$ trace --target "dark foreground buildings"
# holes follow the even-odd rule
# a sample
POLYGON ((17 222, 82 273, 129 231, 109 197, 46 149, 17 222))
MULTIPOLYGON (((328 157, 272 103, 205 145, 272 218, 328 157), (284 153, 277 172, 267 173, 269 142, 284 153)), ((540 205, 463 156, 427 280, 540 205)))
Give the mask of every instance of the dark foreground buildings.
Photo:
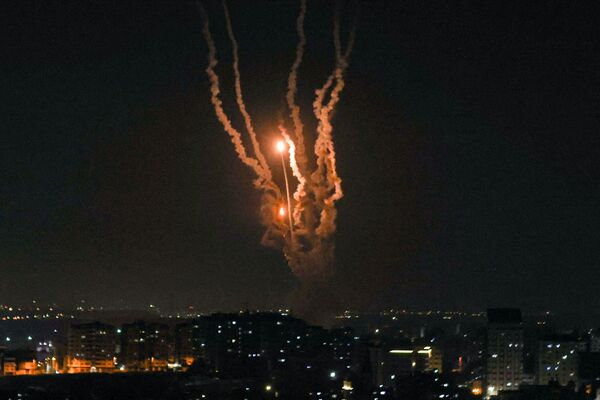
POLYGON ((38 343, 21 350, 0 348, 0 398, 59 399, 213 399, 282 399, 430 400, 434 399, 597 400, 600 383, 600 349, 597 330, 581 332, 552 328, 544 318, 523 316, 517 309, 490 309, 486 314, 385 312, 378 315, 354 315, 347 313, 338 317, 339 327, 329 329, 310 325, 283 312, 269 313, 249 312, 209 315, 186 320, 137 321, 116 325, 97 322, 72 324, 63 341, 38 343))

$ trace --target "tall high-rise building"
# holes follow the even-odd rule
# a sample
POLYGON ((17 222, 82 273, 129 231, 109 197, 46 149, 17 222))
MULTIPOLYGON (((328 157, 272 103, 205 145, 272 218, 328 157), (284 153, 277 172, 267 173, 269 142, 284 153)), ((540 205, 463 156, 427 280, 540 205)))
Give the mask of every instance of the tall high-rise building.
POLYGON ((176 325, 174 330, 175 360, 176 362, 181 368, 186 369, 190 367, 196 359, 201 358, 198 351, 195 347, 196 343, 194 340, 194 330, 199 328, 199 326, 193 322, 184 322, 176 325))
POLYGON ((486 393, 488 397, 497 395, 499 391, 517 390, 523 378, 523 349, 524 339, 521 313, 519 309, 504 308, 506 309, 488 309, 487 314, 488 320, 485 351, 485 373, 486 393))
POLYGON ((121 353, 120 360, 128 371, 166 371, 168 365, 169 357, 172 352, 170 348, 170 330, 168 325, 157 323, 147 323, 143 321, 137 321, 130 324, 124 324, 121 331, 121 353))
POLYGON ((572 381, 577 387, 578 381, 578 367, 579 369, 578 356, 579 341, 575 336, 557 335, 543 337, 538 343, 536 374, 538 384, 545 385, 551 381, 555 381, 564 386, 572 381))
POLYGON ((65 363, 67 372, 72 373, 99 372, 112 372, 115 368, 116 331, 114 326, 96 322, 92 323, 78 324, 71 325, 69 330, 67 354, 65 363))

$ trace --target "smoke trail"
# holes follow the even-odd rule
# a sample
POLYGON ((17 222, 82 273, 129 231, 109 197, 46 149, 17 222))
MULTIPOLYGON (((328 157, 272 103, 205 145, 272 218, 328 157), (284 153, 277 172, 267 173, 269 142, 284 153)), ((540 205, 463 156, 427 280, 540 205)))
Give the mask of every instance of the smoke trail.
POLYGON ((236 101, 243 117, 253 146, 254 152, 260 164, 264 171, 265 176, 270 180, 271 178, 271 172, 264 156, 261 151, 254 128, 253 127, 251 118, 246 108, 243 98, 239 68, 238 44, 233 31, 232 24, 228 8, 225 0, 223 0, 222 5, 223 5, 228 35, 232 45, 233 61, 233 68, 235 80, 235 85, 236 101))
POLYGON ((223 108, 222 103, 219 97, 220 91, 219 78, 215 71, 217 63, 216 52, 216 48, 210 32, 209 19, 200 2, 196 2, 203 19, 203 34, 208 47, 208 58, 209 62, 206 71, 210 81, 211 101, 215 109, 216 116, 223 126, 226 132, 228 133, 240 160, 254 171, 257 176, 254 182, 255 186, 264 190, 272 192, 271 196, 280 197, 280 191, 276 185, 271 181, 270 172, 264 169, 256 159, 248 155, 242 141, 240 132, 235 129, 223 108))
MULTIPOLYGON (((294 173, 299 182, 297 189, 294 194, 295 204, 293 213, 296 226, 299 231, 297 237, 307 233, 313 227, 313 218, 308 217, 302 218, 303 214, 309 216, 312 212, 312 208, 306 192, 307 178, 311 178, 308 172, 308 161, 306 155, 304 139, 304 127, 300 113, 300 108, 296 102, 298 70, 302 61, 304 50, 306 43, 306 37, 304 31, 304 21, 306 13, 306 0, 300 0, 300 11, 296 21, 296 30, 298 37, 298 43, 296 49, 295 58, 290 70, 288 77, 288 90, 286 94, 286 99, 290 114, 293 124, 296 143, 294 147, 295 151, 295 161, 297 167, 294 173)), ((292 141, 286 139, 290 148, 292 141)))
POLYGON ((346 50, 343 54, 340 37, 339 6, 335 9, 333 34, 336 59, 336 67, 325 83, 316 93, 316 97, 313 103, 313 110, 318 121, 317 131, 318 135, 315 145, 315 153, 317 157, 317 168, 311 178, 317 183, 316 196, 317 201, 322 202, 322 208, 320 216, 320 223, 317 229, 317 235, 327 237, 335 231, 335 221, 337 214, 334 203, 343 197, 343 193, 341 185, 342 181, 337 172, 336 157, 332 135, 331 116, 340 98, 341 93, 345 85, 343 74, 348 65, 347 60, 351 53, 354 42, 356 23, 354 23, 350 33, 346 50), (331 91, 329 101, 323 106, 324 99, 328 91, 336 81, 331 91), (328 194, 332 189, 334 194, 328 194))
POLYGON ((300 12, 297 19, 296 25, 296 29, 299 40, 296 50, 296 55, 288 77, 288 90, 286 96, 287 103, 290 110, 290 115, 294 125, 294 129, 298 159, 298 161, 303 171, 306 171, 307 161, 305 151, 303 129, 303 124, 300 115, 300 109, 296 102, 297 86, 297 76, 299 67, 302 61, 306 39, 304 31, 304 21, 306 13, 306 0, 300 0, 300 12))
POLYGON ((326 107, 331 113, 339 100, 339 95, 345 86, 345 82, 343 80, 343 74, 348 66, 348 61, 354 45, 358 13, 358 8, 355 13, 355 18, 350 33, 346 49, 342 55, 342 47, 340 37, 340 33, 339 10, 336 9, 336 13, 334 19, 334 44, 336 56, 336 67, 333 73, 328 80, 329 84, 327 88, 331 87, 331 82, 330 78, 335 77, 336 84, 330 96, 330 99, 326 107))
MULTIPOLYGON (((219 96, 219 80, 214 68, 217 64, 216 49, 209 30, 208 19, 199 4, 204 20, 203 32, 209 48, 209 64, 206 70, 211 84, 211 100, 218 118, 231 138, 240 159, 256 173, 255 185, 263 191, 261 207, 261 222, 267 228, 262 240, 263 244, 281 248, 290 268, 302 283, 305 289, 323 288, 334 272, 333 264, 335 246, 333 236, 337 211, 334 203, 343 197, 342 181, 337 173, 336 156, 332 134, 333 128, 331 119, 345 85, 344 74, 353 45, 356 24, 352 27, 346 48, 343 52, 340 37, 340 3, 335 9, 333 33, 336 63, 334 69, 322 87, 317 90, 312 109, 317 120, 317 136, 314 143, 316 167, 312 170, 306 153, 304 132, 305 126, 301 118, 301 111, 296 99, 298 91, 298 72, 303 56, 306 43, 304 24, 307 6, 306 0, 300 0, 300 10, 296 22, 296 30, 298 37, 294 61, 290 69, 287 82, 286 100, 293 126, 293 140, 280 123, 281 134, 287 144, 291 171, 299 183, 293 196, 295 201, 293 210, 288 205, 288 211, 293 219, 290 228, 277 214, 276 209, 283 204, 282 192, 272 180, 270 168, 260 150, 259 143, 243 99, 239 66, 238 44, 233 31, 231 19, 227 5, 223 2, 228 35, 232 45, 236 100, 252 142, 256 158, 248 156, 242 142, 241 135, 232 125, 224 111, 219 96), (291 227, 293 234, 286 234, 291 227)), ((319 296, 311 296, 314 300, 319 296)))
POLYGON ((296 145, 290 137, 285 130, 281 124, 279 127, 280 132, 288 146, 288 150, 289 154, 290 164, 293 174, 299 182, 297 189, 293 196, 297 203, 293 213, 295 225, 301 226, 302 209, 298 206, 303 198, 307 195, 304 189, 306 184, 306 180, 301 173, 297 162, 296 155, 296 145))
POLYGON ((346 64, 343 68, 344 70, 347 66, 347 62, 353 47, 358 13, 358 9, 356 12, 355 17, 349 37, 349 39, 346 51, 342 55, 342 47, 340 37, 340 24, 339 19, 340 7, 340 3, 337 1, 334 16, 334 24, 333 37, 336 60, 336 66, 333 72, 328 77, 322 88, 316 90, 316 97, 313 103, 313 109, 318 120, 320 113, 326 95, 331 86, 338 75, 337 73, 339 68, 342 63, 346 64))

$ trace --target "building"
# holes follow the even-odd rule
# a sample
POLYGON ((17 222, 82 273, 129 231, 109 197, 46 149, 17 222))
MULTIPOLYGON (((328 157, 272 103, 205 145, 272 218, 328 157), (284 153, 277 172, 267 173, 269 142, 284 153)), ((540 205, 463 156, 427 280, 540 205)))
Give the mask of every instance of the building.
POLYGON ((570 388, 561 387, 560 385, 554 383, 550 385, 536 385, 522 384, 519 390, 511 391, 503 391, 498 395, 497 400, 585 400, 592 399, 591 394, 589 395, 575 392, 570 388))
POLYGON ((68 338, 67 354, 65 362, 66 372, 71 373, 106 372, 113 372, 115 368, 116 331, 114 326, 109 325, 98 322, 93 323, 73 324, 70 326, 68 338))
POLYGON ((143 321, 137 321, 130 324, 124 324, 121 330, 121 352, 119 360, 124 366, 127 371, 166 371, 172 352, 171 345, 170 330, 168 325, 157 323, 147 323, 143 321))
MULTIPOLYGON (((60 350, 54 345, 52 341, 46 341, 40 342, 35 346, 35 357, 41 370, 46 374, 55 373, 61 370, 60 359, 60 350)), ((62 355, 64 360, 64 352, 62 355)))
POLYGON ((4 362, 6 355, 6 351, 5 347, 0 346, 0 376, 1 376, 5 375, 4 370, 4 362))
POLYGON ((230 314, 219 313, 195 319, 189 323, 176 326, 176 357, 180 365, 190 364, 191 356, 209 370, 215 373, 236 374, 265 370, 265 365, 288 362, 290 354, 309 351, 313 348, 313 344, 327 342, 321 336, 321 332, 305 325, 302 321, 280 313, 242 313, 230 314))
POLYGON ((209 372, 223 376, 240 376, 256 378, 265 376, 274 370, 294 371, 307 377, 311 374, 320 374, 333 381, 346 375, 352 368, 356 342, 358 338, 352 329, 344 328, 329 330, 319 327, 306 325, 303 321, 289 316, 286 312, 272 313, 261 313, 243 312, 232 314, 221 313, 200 317, 175 327, 175 360, 182 369, 193 367, 197 371, 209 372))
POLYGON ((557 382, 562 386, 566 386, 569 382, 573 382, 577 387, 579 379, 578 375, 579 365, 579 355, 578 351, 580 342, 575 336, 555 335, 553 336, 546 336, 538 341, 538 345, 536 361, 536 376, 538 385, 546 385, 550 382, 557 382))
POLYGON ((34 351, 27 349, 20 349, 16 350, 0 350, 0 376, 31 375, 37 375, 43 373, 41 366, 36 359, 34 351))
POLYGON ((411 375, 418 372, 426 372, 441 373, 442 357, 441 353, 438 349, 431 346, 424 346, 408 344, 403 346, 391 346, 387 345, 374 347, 370 348, 371 367, 374 372, 374 384, 388 386, 392 386, 397 377, 411 375))
POLYGON ((485 364, 485 373, 486 393, 487 397, 496 395, 501 391, 508 391, 517 390, 522 381, 523 373, 523 352, 524 338, 521 313, 519 309, 510 309, 489 309, 487 313, 488 321, 484 356, 485 364))
POLYGON ((344 369, 350 369, 353 365, 353 359, 357 357, 354 353, 355 344, 357 339, 355 336, 354 330, 346 327, 347 328, 339 328, 330 330, 328 336, 330 337, 328 342, 332 352, 332 357, 340 363, 339 368, 344 369))
POLYGON ((589 340, 589 352, 596 353, 600 353, 600 334, 599 330, 595 329, 590 331, 589 340))
POLYGON ((190 367, 198 356, 194 346, 194 328, 195 324, 192 322, 184 322, 186 323, 177 324, 175 327, 174 337, 175 341, 175 361, 178 366, 184 370, 190 367))

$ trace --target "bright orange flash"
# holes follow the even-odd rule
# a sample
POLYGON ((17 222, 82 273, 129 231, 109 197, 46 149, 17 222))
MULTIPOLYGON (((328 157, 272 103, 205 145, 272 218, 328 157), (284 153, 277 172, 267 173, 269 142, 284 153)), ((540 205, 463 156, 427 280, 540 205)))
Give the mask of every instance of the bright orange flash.
POLYGON ((279 209, 279 215, 280 217, 284 217, 286 213, 285 207, 281 206, 279 209))
POLYGON ((276 147, 278 152, 283 153, 285 150, 285 143, 281 140, 277 142, 276 147))

